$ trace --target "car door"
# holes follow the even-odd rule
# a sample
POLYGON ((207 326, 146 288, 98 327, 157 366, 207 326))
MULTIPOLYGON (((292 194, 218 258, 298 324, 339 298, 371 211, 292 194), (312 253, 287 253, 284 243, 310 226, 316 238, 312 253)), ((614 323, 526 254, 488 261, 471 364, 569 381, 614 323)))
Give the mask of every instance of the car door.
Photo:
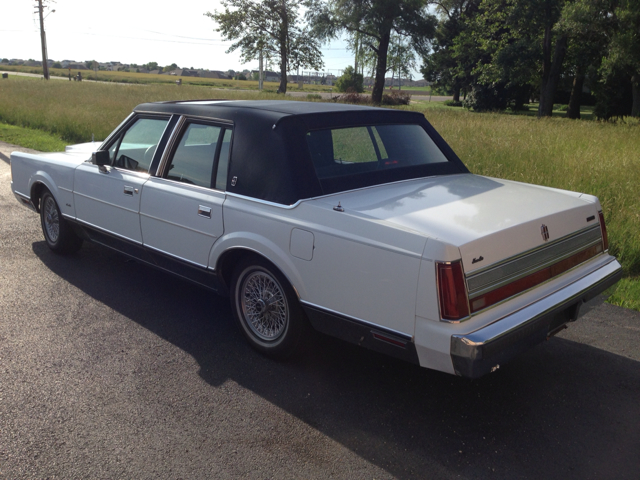
POLYGON ((74 200, 77 220, 88 226, 121 239, 138 244, 142 243, 139 214, 140 202, 140 194, 143 185, 149 178, 149 169, 157 147, 168 123, 169 117, 161 118, 139 118, 131 123, 121 134, 115 137, 109 148, 111 160, 111 166, 100 166, 85 162, 76 168, 74 182, 74 200))
POLYGON ((176 137, 162 161, 157 177, 152 177, 144 184, 141 197, 140 218, 144 246, 157 254, 198 267, 207 268, 212 245, 224 232, 222 208, 225 199, 226 175, 232 131, 229 126, 218 125, 200 120, 183 119, 176 137))

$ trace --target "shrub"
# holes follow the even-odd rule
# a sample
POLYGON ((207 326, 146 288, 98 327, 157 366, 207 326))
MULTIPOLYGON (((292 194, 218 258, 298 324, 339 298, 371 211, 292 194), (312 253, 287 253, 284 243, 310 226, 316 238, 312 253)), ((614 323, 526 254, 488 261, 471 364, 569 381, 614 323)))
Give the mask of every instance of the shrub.
POLYGON ((401 91, 393 91, 388 94, 384 94, 382 98, 382 105, 410 105, 411 94, 401 91))
POLYGON ((371 102, 370 97, 361 95, 354 90, 350 88, 345 94, 338 96, 332 98, 334 102, 342 103, 361 104, 370 104, 371 102))
POLYGON ((306 98, 309 100, 321 100, 322 98, 322 96, 318 94, 308 94, 306 98))
POLYGON ((480 112, 485 111, 490 111, 505 110, 507 106, 507 97, 505 89, 503 86, 499 85, 491 86, 493 85, 474 85, 462 105, 469 109, 480 112))
POLYGON ((463 104, 462 101, 448 100, 444 102, 444 105, 452 107, 462 107, 463 104))
POLYGON ((336 83, 336 87, 338 91, 343 92, 349 92, 350 89, 358 93, 362 93, 364 91, 363 84, 363 75, 359 74, 355 72, 353 66, 349 66, 345 68, 342 76, 337 79, 336 83))

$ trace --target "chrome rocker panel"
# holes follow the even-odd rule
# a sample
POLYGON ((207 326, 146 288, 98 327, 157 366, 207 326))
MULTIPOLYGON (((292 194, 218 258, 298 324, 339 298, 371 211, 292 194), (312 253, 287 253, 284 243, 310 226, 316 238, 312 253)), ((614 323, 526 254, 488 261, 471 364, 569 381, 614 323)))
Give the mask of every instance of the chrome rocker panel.
POLYGON ((451 357, 456 375, 470 378, 477 378, 498 368, 502 364, 524 351, 548 338, 560 330, 565 324, 576 320, 582 304, 592 299, 620 280, 622 276, 622 269, 619 263, 611 257, 612 261, 573 283, 534 303, 496 322, 469 334, 451 336, 451 357))

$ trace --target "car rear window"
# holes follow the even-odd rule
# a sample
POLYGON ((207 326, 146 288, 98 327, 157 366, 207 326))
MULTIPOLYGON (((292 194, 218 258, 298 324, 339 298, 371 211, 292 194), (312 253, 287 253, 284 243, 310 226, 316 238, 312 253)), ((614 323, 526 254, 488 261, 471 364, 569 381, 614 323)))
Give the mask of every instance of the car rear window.
POLYGON ((445 163, 449 161, 422 127, 416 124, 394 124, 392 125, 376 125, 317 130, 309 131, 306 136, 309 149, 317 175, 320 180, 363 173, 396 169, 439 163, 445 163))

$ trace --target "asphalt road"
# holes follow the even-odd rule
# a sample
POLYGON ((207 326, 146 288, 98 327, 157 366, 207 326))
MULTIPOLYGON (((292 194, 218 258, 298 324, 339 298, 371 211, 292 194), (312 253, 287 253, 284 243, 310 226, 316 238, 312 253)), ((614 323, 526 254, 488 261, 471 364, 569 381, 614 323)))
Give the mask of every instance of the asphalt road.
POLYGON ((239 478, 272 479, 300 478, 383 479, 389 478, 450 479, 639 479, 640 472, 640 314, 610 305, 598 306, 569 329, 485 378, 473 382, 413 366, 320 335, 311 351, 295 362, 278 363, 261 357, 246 345, 232 322, 228 301, 94 245, 87 245, 76 255, 63 257, 52 254, 43 242, 38 216, 18 204, 10 192, 9 147, 0 144, 0 479, 136 478, 171 479, 239 478))

